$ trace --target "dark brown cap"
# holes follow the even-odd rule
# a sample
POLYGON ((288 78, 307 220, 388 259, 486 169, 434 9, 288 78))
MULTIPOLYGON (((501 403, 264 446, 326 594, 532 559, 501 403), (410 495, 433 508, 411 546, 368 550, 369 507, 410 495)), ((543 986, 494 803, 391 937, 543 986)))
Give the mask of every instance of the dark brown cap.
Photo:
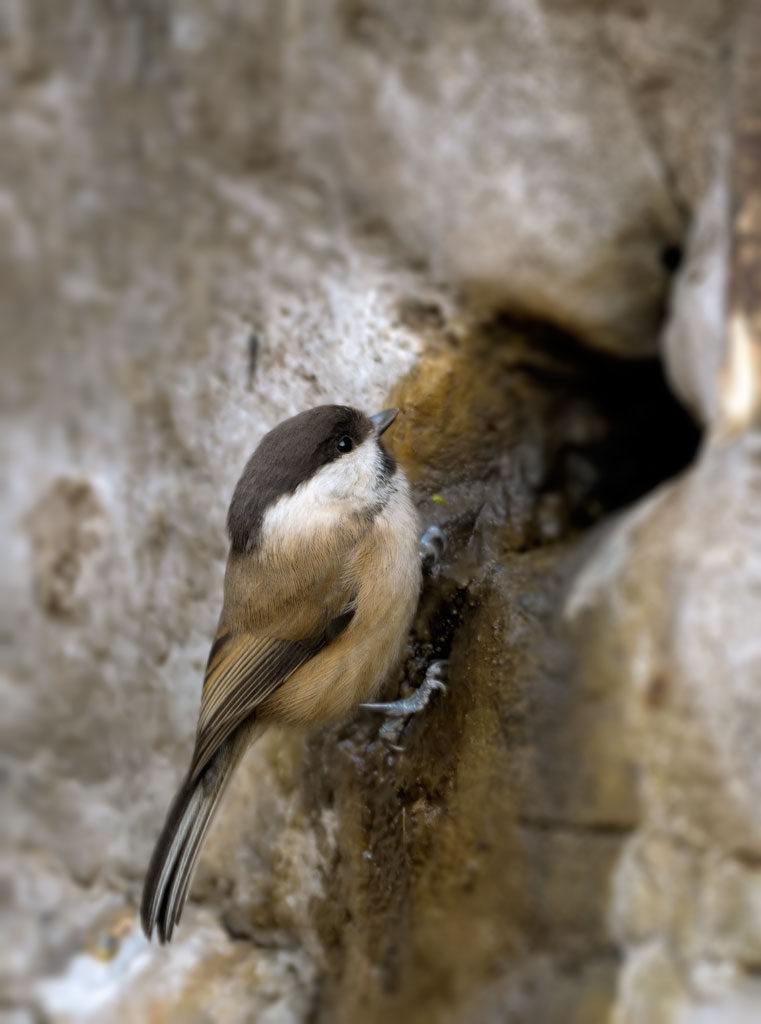
POLYGON ((256 545, 266 510, 283 495, 294 492, 299 485, 314 475, 323 466, 340 457, 339 442, 347 436, 355 447, 376 431, 374 424, 364 413, 350 407, 334 405, 322 405, 298 414, 279 424, 264 437, 249 460, 235 489, 228 513, 227 523, 233 549, 241 552, 256 545))

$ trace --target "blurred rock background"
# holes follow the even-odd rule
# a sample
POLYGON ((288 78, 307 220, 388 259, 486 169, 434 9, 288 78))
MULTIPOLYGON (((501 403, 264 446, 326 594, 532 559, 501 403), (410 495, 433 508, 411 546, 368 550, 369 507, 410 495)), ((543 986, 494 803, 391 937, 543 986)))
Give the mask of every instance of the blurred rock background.
POLYGON ((1 0, 0 15, 1 602, 2 796, 0 1014, 9 1024, 323 1022, 743 1024, 761 1017, 761 443, 758 433, 758 108, 761 35, 756 4, 638 0, 257 0, 1 0), (446 528, 450 547, 440 574, 427 583, 405 665, 388 690, 421 678, 427 658, 450 658, 450 690, 403 732, 401 754, 384 747, 368 714, 317 736, 268 735, 250 752, 209 841, 177 939, 168 949, 147 946, 134 917, 146 860, 192 743, 203 666, 219 609, 228 499, 245 459, 267 428, 300 409, 325 401, 405 408, 392 441, 412 479, 423 518, 446 528))

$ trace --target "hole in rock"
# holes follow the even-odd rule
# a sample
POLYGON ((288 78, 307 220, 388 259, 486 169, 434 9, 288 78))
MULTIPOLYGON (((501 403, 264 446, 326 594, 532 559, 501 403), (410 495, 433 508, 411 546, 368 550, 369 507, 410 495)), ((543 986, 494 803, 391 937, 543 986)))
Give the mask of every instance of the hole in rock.
POLYGON ((683 255, 682 248, 678 245, 673 244, 664 246, 661 252, 661 264, 669 273, 673 273, 677 271, 682 263, 683 255))
POLYGON ((560 540, 588 527, 606 515, 632 503, 690 464, 700 441, 700 431, 669 388, 659 359, 627 360, 592 350, 558 328, 502 315, 462 340, 446 336, 405 382, 395 398, 408 412, 399 432, 397 452, 411 469, 418 504, 426 521, 445 526, 457 550, 466 547, 476 561, 508 551, 523 551, 560 540))

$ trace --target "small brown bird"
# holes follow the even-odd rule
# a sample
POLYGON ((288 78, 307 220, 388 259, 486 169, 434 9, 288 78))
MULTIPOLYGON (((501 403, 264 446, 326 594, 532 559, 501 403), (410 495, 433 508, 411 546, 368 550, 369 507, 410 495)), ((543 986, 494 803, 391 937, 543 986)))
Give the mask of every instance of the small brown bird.
MULTIPOLYGON (((194 751, 188 773, 170 808, 147 871, 141 906, 142 927, 150 939, 155 927, 161 942, 169 941, 182 912, 200 849, 224 790, 248 745, 271 723, 293 726, 319 725, 339 721, 376 694, 401 656, 420 591, 419 525, 406 478, 379 438, 398 415, 394 409, 369 417, 350 407, 325 405, 290 418, 269 432, 251 457, 235 489, 227 518, 231 544, 225 576, 223 606, 206 668, 194 751)), ((431 690, 442 685, 433 675, 415 700, 365 706, 400 716, 424 707, 431 690)))

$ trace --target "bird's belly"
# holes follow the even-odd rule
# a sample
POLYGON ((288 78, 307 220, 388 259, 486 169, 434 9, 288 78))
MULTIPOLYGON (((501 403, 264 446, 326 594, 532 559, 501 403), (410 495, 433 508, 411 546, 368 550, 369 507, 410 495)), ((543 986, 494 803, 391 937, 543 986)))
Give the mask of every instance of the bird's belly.
POLYGON ((400 658, 407 638, 407 632, 416 604, 415 595, 399 601, 394 608, 385 609, 385 617, 370 623, 357 615, 341 636, 294 673, 267 701, 261 710, 260 721, 268 720, 290 725, 325 724, 345 719, 358 704, 374 697, 400 658))
POLYGON ((374 537, 375 543, 359 554, 359 559, 382 564, 382 570, 368 575, 366 565, 358 567, 358 579, 372 579, 372 586, 365 585, 360 588, 354 618, 338 638, 295 672, 262 706, 257 716, 262 721, 271 721, 289 725, 324 724, 339 721, 350 715, 358 703, 372 699, 398 663, 406 643, 420 588, 420 571, 417 550, 417 523, 412 518, 409 531, 400 537, 397 522, 392 539, 386 536, 374 537))

